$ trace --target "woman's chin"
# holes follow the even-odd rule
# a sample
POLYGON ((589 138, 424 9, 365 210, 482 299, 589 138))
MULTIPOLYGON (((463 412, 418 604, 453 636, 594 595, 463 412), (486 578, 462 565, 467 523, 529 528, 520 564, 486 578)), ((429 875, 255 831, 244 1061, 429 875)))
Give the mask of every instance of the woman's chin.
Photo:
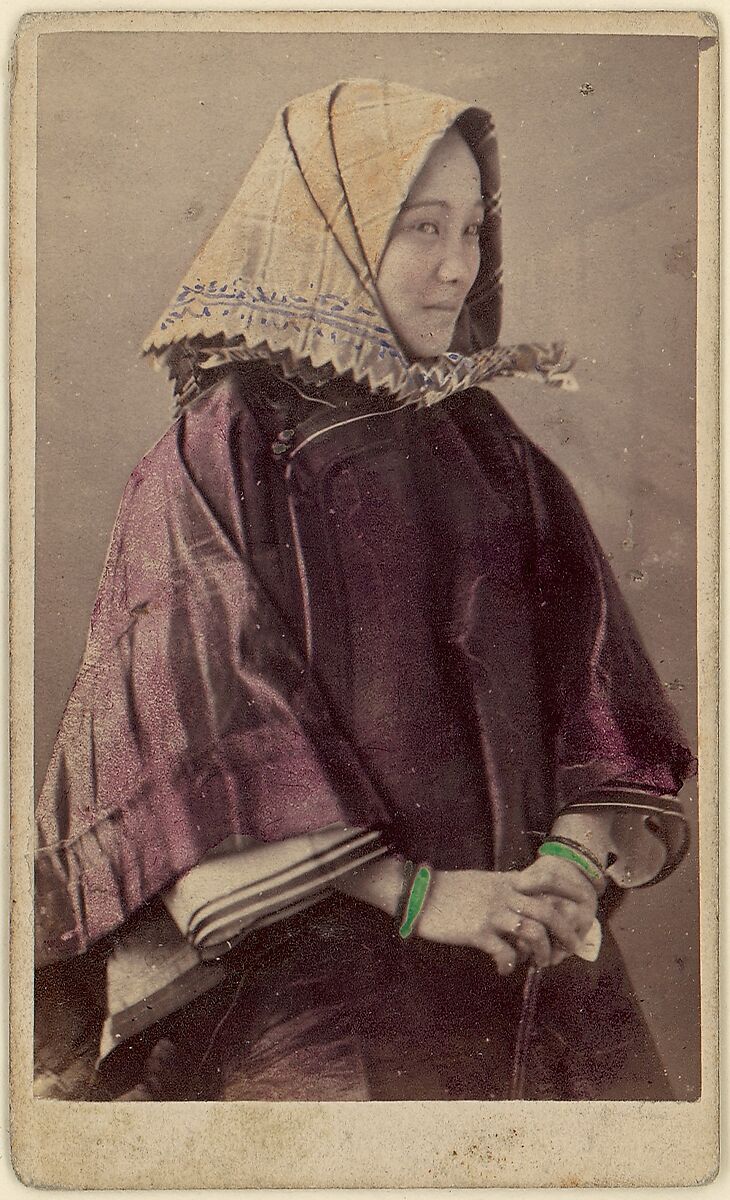
POLYGON ((406 353, 411 361, 432 362, 450 351, 451 345, 451 339, 425 337, 406 346, 406 353))

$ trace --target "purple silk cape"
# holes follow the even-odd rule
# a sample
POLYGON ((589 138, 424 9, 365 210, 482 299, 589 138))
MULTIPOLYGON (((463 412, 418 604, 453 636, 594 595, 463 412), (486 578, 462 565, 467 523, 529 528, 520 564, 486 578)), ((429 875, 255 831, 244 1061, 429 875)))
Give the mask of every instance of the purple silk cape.
POLYGON ((66 710, 38 807, 36 964, 82 954, 234 832, 274 841, 340 821, 383 829, 397 851, 442 868, 508 869, 525 865, 556 813, 607 785, 650 796, 653 807, 677 815, 673 800, 693 761, 578 501, 561 473, 519 432, 492 397, 472 389, 431 408, 384 412, 355 388, 346 412, 320 407, 283 438, 286 387, 265 371, 242 369, 227 376, 187 410, 133 472, 122 501, 92 618, 85 656, 66 710))

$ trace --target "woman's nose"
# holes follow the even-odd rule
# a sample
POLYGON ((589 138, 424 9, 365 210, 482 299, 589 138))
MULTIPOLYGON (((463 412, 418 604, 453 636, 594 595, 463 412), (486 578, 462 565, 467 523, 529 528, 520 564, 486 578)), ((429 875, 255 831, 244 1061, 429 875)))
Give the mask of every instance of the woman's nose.
POLYGON ((460 245, 448 245, 444 247, 436 269, 437 276, 440 282, 447 283, 459 283, 468 277, 472 266, 465 248, 460 245))

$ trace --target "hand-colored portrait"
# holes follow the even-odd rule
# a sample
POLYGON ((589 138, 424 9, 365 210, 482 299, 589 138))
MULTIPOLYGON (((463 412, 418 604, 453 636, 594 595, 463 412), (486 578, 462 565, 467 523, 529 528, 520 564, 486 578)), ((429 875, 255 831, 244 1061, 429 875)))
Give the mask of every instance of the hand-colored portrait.
POLYGON ((697 39, 551 34, 56 33, 39 39, 36 624, 35 1095, 46 1099, 112 1101, 695 1100, 700 1092, 695 625, 695 415, 697 39))

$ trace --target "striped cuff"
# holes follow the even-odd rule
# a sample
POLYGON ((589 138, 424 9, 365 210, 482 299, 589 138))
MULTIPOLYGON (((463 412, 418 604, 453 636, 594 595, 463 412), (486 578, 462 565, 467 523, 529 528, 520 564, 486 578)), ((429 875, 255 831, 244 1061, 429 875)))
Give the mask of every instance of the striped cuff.
POLYGON ((181 932, 204 960, 218 957, 232 948, 250 931, 279 921, 314 904, 331 892, 333 883, 339 876, 388 854, 390 850, 379 832, 354 829, 338 824, 313 833, 270 843, 241 838, 230 839, 190 871, 161 897, 181 932))
POLYGON ((569 804, 561 813, 612 813, 610 832, 613 860, 605 871, 615 884, 622 888, 638 888, 659 882, 676 868, 686 855, 689 843, 689 828, 681 805, 675 796, 618 785, 598 789, 569 804))

